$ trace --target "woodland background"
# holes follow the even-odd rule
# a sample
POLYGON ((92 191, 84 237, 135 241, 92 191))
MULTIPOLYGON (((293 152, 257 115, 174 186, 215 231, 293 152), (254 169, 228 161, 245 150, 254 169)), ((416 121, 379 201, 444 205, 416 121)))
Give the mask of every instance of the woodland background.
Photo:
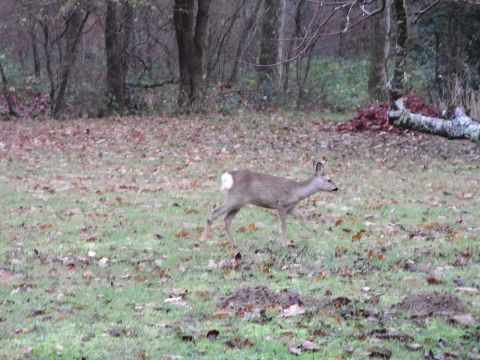
MULTIPOLYGON (((47 116, 76 118, 104 116, 110 114, 170 114, 193 109, 231 114, 241 109, 260 111, 282 108, 312 111, 347 112, 385 100, 387 82, 392 76, 392 62, 396 33, 395 12, 389 0, 383 12, 370 16, 369 9, 378 6, 379 1, 368 1, 242 0, 237 1, 213 0, 47 1, 3 0, 0 15, 0 60, 4 75, 4 90, 11 94, 16 112, 27 117, 47 116)), ((442 109, 451 104, 463 106, 474 118, 479 118, 480 52, 480 5, 474 1, 408 1, 408 55, 406 65, 405 91, 415 93, 428 103, 442 109)))

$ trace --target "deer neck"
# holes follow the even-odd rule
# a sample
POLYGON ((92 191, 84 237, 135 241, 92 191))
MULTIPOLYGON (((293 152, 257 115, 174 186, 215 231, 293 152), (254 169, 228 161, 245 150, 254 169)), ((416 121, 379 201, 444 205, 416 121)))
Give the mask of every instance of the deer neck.
POLYGON ((299 201, 306 198, 315 193, 318 192, 318 187, 315 181, 315 177, 312 177, 304 181, 298 182, 297 183, 298 186, 295 192, 297 197, 299 198, 299 201))

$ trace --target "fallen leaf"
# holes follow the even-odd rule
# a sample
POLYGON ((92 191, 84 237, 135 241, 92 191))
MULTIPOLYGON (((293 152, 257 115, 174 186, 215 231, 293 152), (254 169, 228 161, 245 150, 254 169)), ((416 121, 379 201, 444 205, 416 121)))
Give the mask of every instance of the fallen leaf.
POLYGON ((16 294, 20 292, 29 292, 34 291, 35 287, 34 285, 25 283, 22 283, 11 292, 10 295, 12 295, 16 294))
POLYGON ((94 275, 92 271, 90 270, 86 270, 83 274, 83 276, 84 280, 89 281, 91 281, 94 277, 94 275))
POLYGON ((444 282, 439 279, 433 276, 428 276, 427 279, 426 278, 428 284, 433 285, 441 284, 444 282))
POLYGON ((378 347, 374 347, 370 349, 369 350, 369 357, 372 358, 379 358, 388 359, 391 357, 392 353, 389 349, 383 349, 378 347))
POLYGON ((216 340, 219 334, 219 331, 215 329, 211 330, 210 329, 207 333, 206 338, 212 341, 216 340))
POLYGON ((406 346, 408 349, 413 351, 417 351, 421 350, 423 346, 421 344, 417 343, 409 343, 411 344, 407 344, 406 346))
POLYGON ((226 345, 232 348, 242 349, 246 347, 250 347, 253 346, 253 342, 251 340, 247 339, 234 338, 225 342, 226 345))
POLYGON ((352 237, 352 242, 360 241, 362 236, 362 233, 360 232, 355 233, 352 237))
POLYGON ((303 314, 305 313, 305 309, 297 304, 294 304, 282 310, 281 314, 279 315, 282 317, 289 317, 303 314))
POLYGON ((255 231, 256 230, 256 226, 255 223, 251 223, 247 225, 247 232, 251 233, 255 231))
POLYGON ((225 318, 231 315, 230 314, 228 311, 223 310, 218 312, 211 316, 214 318, 219 319, 225 318))
POLYGON ((183 229, 179 231, 174 235, 177 237, 184 238, 188 236, 189 234, 188 230, 184 229, 183 229))

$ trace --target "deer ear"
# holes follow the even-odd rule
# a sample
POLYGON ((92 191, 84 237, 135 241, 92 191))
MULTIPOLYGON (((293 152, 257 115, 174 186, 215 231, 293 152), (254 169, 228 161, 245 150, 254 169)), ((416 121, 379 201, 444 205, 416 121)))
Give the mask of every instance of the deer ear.
POLYGON ((325 171, 323 166, 321 162, 319 161, 313 160, 313 164, 315 172, 320 175, 324 175, 325 171))

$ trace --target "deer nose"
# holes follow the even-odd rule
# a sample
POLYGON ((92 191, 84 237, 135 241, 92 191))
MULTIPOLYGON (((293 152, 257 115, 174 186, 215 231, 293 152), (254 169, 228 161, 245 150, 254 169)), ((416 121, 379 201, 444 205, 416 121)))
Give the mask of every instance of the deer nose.
POLYGON ((338 187, 336 187, 331 191, 335 192, 338 191, 338 187))

